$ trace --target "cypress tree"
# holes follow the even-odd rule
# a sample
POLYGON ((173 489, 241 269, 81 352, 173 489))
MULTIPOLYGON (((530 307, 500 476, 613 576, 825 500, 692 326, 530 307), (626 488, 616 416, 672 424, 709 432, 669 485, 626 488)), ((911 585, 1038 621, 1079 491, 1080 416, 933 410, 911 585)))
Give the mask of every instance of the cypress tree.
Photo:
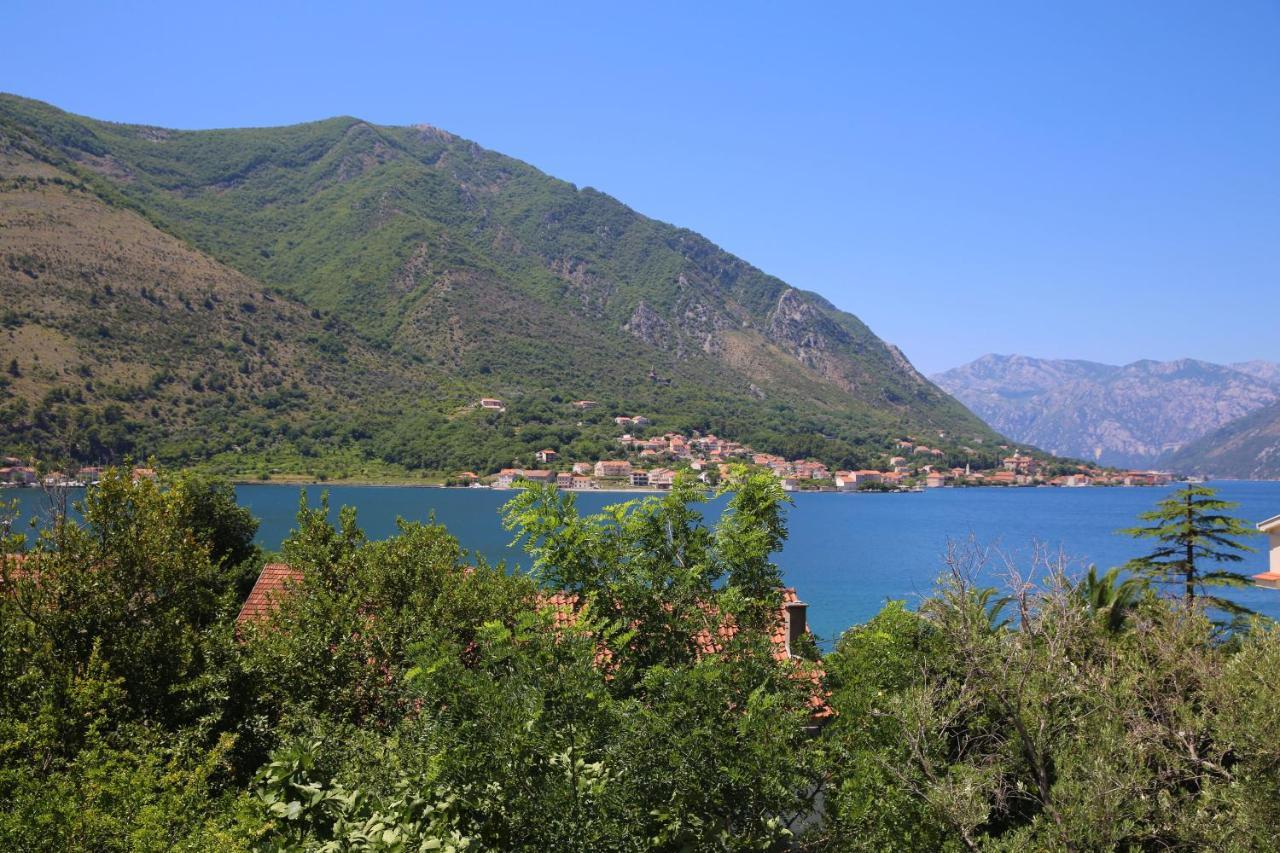
POLYGON ((1205 564, 1228 564, 1243 561, 1242 553, 1255 550, 1235 539, 1256 533, 1242 521, 1226 512, 1237 507, 1237 503, 1218 499, 1216 490, 1202 486, 1190 485, 1177 491, 1158 503, 1157 509, 1140 514, 1139 518, 1153 524, 1126 529, 1120 532, 1141 539, 1156 539, 1158 544, 1154 551, 1125 563, 1126 569, 1155 583, 1182 586, 1182 599, 1189 610, 1194 605, 1198 593, 1206 604, 1235 615, 1251 613, 1248 609, 1222 597, 1204 593, 1208 587, 1247 587, 1250 583, 1246 575, 1223 568, 1208 570, 1205 564))

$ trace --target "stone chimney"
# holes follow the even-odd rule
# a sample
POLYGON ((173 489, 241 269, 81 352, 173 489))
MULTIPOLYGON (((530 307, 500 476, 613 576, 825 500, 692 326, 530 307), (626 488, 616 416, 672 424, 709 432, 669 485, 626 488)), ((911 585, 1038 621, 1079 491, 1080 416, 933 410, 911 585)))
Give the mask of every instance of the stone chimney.
POLYGON ((799 638, 807 631, 807 604, 798 600, 785 602, 785 623, 787 642, 787 651, 790 656, 797 656, 796 645, 799 638))

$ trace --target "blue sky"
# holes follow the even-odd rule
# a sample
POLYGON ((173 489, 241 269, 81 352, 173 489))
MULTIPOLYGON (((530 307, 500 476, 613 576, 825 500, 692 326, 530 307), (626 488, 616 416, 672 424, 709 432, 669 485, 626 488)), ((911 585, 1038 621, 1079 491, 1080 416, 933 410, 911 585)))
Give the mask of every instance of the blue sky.
POLYGON ((1139 358, 1280 359, 1280 3, 1271 0, 1031 3, 655 3, 81 4, 7 0, 0 88, 100 118, 186 128, 283 124, 347 113, 388 125, 429 122, 521 159, 561 178, 606 191, 646 214, 691 228, 795 286, 818 291, 903 348, 924 371, 945 369, 991 351, 1121 362, 1139 358))

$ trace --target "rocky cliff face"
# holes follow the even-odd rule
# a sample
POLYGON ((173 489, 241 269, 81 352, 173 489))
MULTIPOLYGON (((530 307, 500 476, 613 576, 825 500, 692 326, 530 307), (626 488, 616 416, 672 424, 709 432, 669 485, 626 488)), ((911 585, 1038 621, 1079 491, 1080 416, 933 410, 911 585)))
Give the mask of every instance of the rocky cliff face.
POLYGON ((1052 452, 1127 467, 1146 467, 1160 464, 1181 447, 1280 398, 1280 384, 1267 379, 1266 363, 1255 363, 1251 372, 1190 359, 1162 362, 1144 360, 1120 367, 1083 361, 1034 359, 1029 357, 990 355, 932 378, 1000 432, 1014 440, 1031 444, 1052 452))

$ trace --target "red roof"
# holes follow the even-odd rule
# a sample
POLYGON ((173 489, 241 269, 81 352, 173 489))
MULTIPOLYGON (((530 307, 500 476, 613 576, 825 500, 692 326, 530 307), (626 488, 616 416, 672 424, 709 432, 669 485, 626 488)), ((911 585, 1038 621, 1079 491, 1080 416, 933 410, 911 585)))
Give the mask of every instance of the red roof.
MULTIPOLYGON (((808 702, 813 719, 825 719, 835 714, 828 704, 826 693, 822 686, 823 670, 820 665, 793 657, 789 647, 787 610, 793 606, 802 606, 794 588, 783 588, 778 618, 770 634, 774 658, 779 661, 795 661, 797 668, 795 673, 798 678, 812 682, 813 688, 808 702)), ((559 592, 551 594, 542 593, 537 596, 538 606, 552 613, 554 629, 561 630, 576 626, 581 599, 576 593, 559 592)), ((738 627, 730 618, 720 621, 715 637, 708 629, 701 629, 693 638, 700 655, 719 654, 723 649, 724 645, 738 633, 738 627)), ((597 654, 597 663, 606 663, 612 660, 612 653, 603 646, 597 654)))
POLYGON ((265 565, 237 617, 237 623, 260 621, 267 617, 278 604, 281 597, 289 587, 302 581, 302 572, 282 563, 274 563, 265 565))
POLYGON ((572 627, 577 621, 577 611, 579 604, 579 598, 577 594, 561 592, 552 594, 539 594, 538 599, 538 605, 542 608, 552 612, 554 628, 561 629, 572 627))
MULTIPOLYGON (((302 580, 302 572, 282 563, 274 563, 264 567, 237 617, 237 623, 256 622, 268 617, 288 588, 302 580)), ((577 625, 582 599, 575 592, 538 593, 536 600, 538 608, 552 612, 554 628, 561 631, 577 625)), ((794 588, 784 588, 777 621, 770 633, 774 657, 780 661, 794 660, 789 650, 787 612, 789 607, 802 605, 794 588)), ((806 661, 797 660, 796 676, 813 683, 813 691, 809 699, 811 716, 816 719, 832 716, 835 712, 829 707, 821 682, 824 673, 820 665, 806 661)), ((738 633, 738 626, 730 620, 725 620, 719 625, 716 638, 704 629, 693 638, 701 655, 721 652, 724 644, 738 633)), ((612 660, 612 652, 602 644, 595 657, 597 665, 608 666, 612 660)))
MULTIPOLYGON (((28 570, 23 568, 28 559, 27 554, 14 553, 0 555, 0 568, 7 570, 8 577, 14 581, 20 580, 28 576, 28 570)), ((0 590, 4 589, 4 575, 0 573, 0 590)))

